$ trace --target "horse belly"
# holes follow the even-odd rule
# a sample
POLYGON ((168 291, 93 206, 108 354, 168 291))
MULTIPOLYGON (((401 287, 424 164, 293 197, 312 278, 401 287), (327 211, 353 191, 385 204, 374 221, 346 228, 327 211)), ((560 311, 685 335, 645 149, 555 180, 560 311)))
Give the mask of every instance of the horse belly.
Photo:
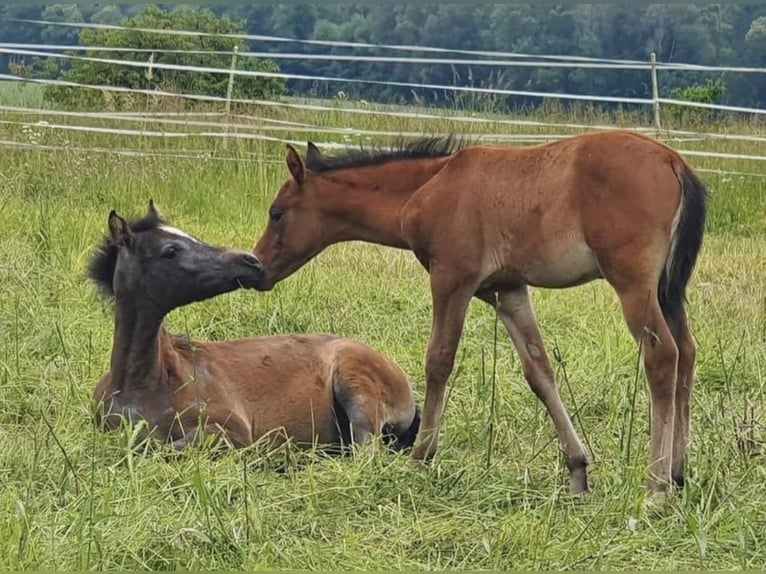
POLYGON ((564 288, 580 285, 601 277, 601 272, 595 255, 585 243, 582 241, 564 246, 551 246, 538 258, 533 259, 525 268, 524 279, 527 284, 537 287, 552 288, 564 288))
POLYGON ((322 376, 307 376, 282 379, 284 386, 280 389, 269 389, 277 392, 265 392, 249 405, 253 437, 257 439, 265 435, 273 435, 280 442, 284 439, 289 439, 302 446, 309 446, 314 443, 323 444, 332 444, 340 441, 333 412, 332 392, 322 376))
POLYGON ((495 253, 489 260, 490 271, 480 289, 500 290, 515 287, 523 284, 546 288, 565 288, 583 284, 600 277, 601 273, 596 257, 584 241, 580 240, 568 244, 527 246, 517 245, 507 249, 504 256, 495 253))

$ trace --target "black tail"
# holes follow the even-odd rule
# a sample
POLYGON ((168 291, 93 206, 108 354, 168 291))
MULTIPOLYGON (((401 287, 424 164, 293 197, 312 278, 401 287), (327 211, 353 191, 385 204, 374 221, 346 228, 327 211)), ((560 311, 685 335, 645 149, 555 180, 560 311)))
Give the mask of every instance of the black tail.
POLYGON ((410 450, 413 447, 416 440, 420 425, 421 419, 421 411, 420 407, 416 405, 413 419, 407 430, 402 434, 398 436, 395 435, 391 437, 391 434, 384 432, 384 436, 388 435, 391 439, 386 444, 393 450, 398 452, 410 450))
POLYGON ((659 301, 665 318, 672 318, 680 312, 686 302, 686 288, 695 266, 702 244, 706 221, 708 192, 704 184, 685 163, 682 168, 675 170, 681 186, 681 201, 679 218, 671 244, 670 252, 660 280, 659 289, 659 301))
MULTIPOLYGON (((385 445, 392 450, 396 452, 406 451, 412 448, 415 442, 419 429, 421 418, 421 411, 420 407, 416 405, 413 419, 407 430, 402 435, 396 435, 390 425, 385 425, 382 431, 382 438, 385 445)), ((334 400, 333 409, 335 417, 335 423, 338 430, 341 442, 340 449, 341 452, 347 452, 353 441, 351 433, 351 426, 347 413, 341 404, 336 400, 334 400)))
POLYGON ((338 431, 340 439, 340 449, 343 453, 352 443, 352 440, 350 422, 346 412, 342 405, 334 397, 333 402, 333 412, 334 414, 336 427, 338 431))

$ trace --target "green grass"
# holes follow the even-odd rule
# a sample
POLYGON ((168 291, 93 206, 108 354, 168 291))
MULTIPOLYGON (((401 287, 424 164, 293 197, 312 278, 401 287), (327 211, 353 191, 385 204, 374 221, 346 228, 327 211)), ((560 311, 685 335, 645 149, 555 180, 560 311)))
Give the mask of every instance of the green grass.
POLYGON ((0 102, 4 105, 24 107, 40 107, 44 104, 43 91, 39 85, 17 82, 19 81, 10 81, 0 80, 0 102))
MULTIPOLYGON (((108 364, 112 332, 112 312, 83 277, 87 258, 106 228, 107 215, 112 206, 129 215, 141 214, 152 196, 173 223, 211 242, 249 249, 265 224, 267 205, 286 176, 281 145, 236 141, 225 150, 208 138, 179 141, 74 133, 4 125, 1 138, 72 147, 129 148, 165 153, 214 148, 214 156, 255 157, 249 162, 128 157, 77 151, 3 150, 0 160, 0 535, 0 569, 463 569, 766 569, 765 464, 739 447, 737 427, 751 416, 762 422, 766 385, 766 294, 762 264, 766 256, 766 178, 704 174, 713 194, 709 231, 700 264, 690 287, 690 318, 699 347, 688 485, 659 510, 647 511, 642 487, 647 459, 648 401, 644 376, 636 373, 637 350, 625 327, 615 295, 603 281, 564 291, 534 291, 535 304, 550 352, 555 349, 563 397, 592 455, 593 495, 575 502, 565 494, 566 472, 549 418, 527 386, 509 340, 500 335, 494 356, 495 317, 482 304, 472 303, 451 384, 439 456, 428 470, 415 469, 404 455, 359 452, 355 459, 334 460, 282 450, 270 456, 233 452, 215 460, 197 451, 170 460, 161 451, 135 452, 127 435, 98 433, 90 422, 90 394, 108 364)), ((172 313, 169 327, 201 340, 296 332, 331 332, 360 339, 396 359, 411 377, 421 404, 424 393, 423 360, 432 318, 427 277, 409 253, 352 242, 332 247, 269 294, 237 292, 172 313)), ((448 122, 260 110, 282 119, 363 129, 449 131, 448 122)), ((679 147, 757 155, 761 144, 732 141, 679 143, 679 147)), ((763 171, 755 162, 690 158, 696 167, 750 172, 763 171)), ((706 130, 765 134, 761 125, 704 126, 706 130)), ((520 134, 520 127, 467 125, 460 128, 520 134)), ((287 132, 284 137, 306 140, 311 134, 287 132)), ((546 133, 550 128, 524 128, 527 133, 546 133)), ((583 116, 576 121, 606 120, 583 116)))

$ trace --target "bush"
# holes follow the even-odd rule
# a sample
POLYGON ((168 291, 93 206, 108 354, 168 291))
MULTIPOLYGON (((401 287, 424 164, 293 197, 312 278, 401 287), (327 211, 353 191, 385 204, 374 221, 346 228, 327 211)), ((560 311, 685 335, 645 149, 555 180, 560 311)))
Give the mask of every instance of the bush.
MULTIPOLYGON (((99 30, 84 29, 79 36, 80 45, 98 48, 114 48, 148 49, 154 52, 131 51, 115 52, 94 49, 86 52, 87 57, 147 62, 151 56, 155 63, 229 69, 232 55, 224 53, 188 53, 195 51, 219 52, 244 51, 247 45, 240 39, 220 36, 172 35, 145 32, 140 29, 162 29, 194 31, 210 34, 238 34, 245 30, 245 22, 216 17, 210 10, 200 11, 182 8, 170 12, 150 5, 143 12, 123 23, 129 30, 99 30)), ((182 94, 226 97, 229 74, 153 69, 150 74, 147 68, 80 60, 50 60, 36 62, 36 77, 56 78, 81 84, 114 86, 135 89, 154 89, 182 94)), ((136 98, 111 92, 73 87, 46 86, 45 97, 49 102, 71 108, 128 108, 136 98)), ((285 93, 284 79, 273 78, 236 76, 232 96, 236 98, 261 99, 274 99, 285 93)), ((272 61, 238 57, 237 68, 241 70, 279 72, 278 66, 272 61)))
MULTIPOLYGON (((679 100, 711 104, 719 104, 726 92, 726 87, 721 79, 708 79, 705 84, 695 84, 682 88, 676 88, 671 91, 671 98, 679 100)), ((671 116, 682 124, 686 123, 697 124, 711 121, 715 116, 715 110, 710 109, 677 105, 669 105, 669 112, 671 116)))

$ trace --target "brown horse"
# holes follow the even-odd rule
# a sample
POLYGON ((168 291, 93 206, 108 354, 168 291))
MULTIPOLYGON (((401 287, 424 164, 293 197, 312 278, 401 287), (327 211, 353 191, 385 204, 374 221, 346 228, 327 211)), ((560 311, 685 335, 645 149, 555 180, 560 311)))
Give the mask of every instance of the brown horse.
POLYGON ((95 389, 94 400, 103 407, 102 418, 109 428, 120 426, 122 417, 147 423, 147 435, 171 442, 177 449, 197 442, 209 434, 226 439, 236 447, 247 446, 261 439, 273 446, 289 438, 300 446, 364 443, 372 436, 382 436, 395 450, 412 447, 420 420, 409 381, 397 364, 359 342, 326 335, 274 336, 210 343, 195 342, 167 333, 162 320, 172 309, 239 289, 254 287, 262 278, 262 266, 256 257, 249 253, 211 246, 167 224, 151 202, 147 216, 130 224, 112 210, 108 221, 110 234, 90 261, 89 274, 105 294, 115 300, 115 325, 110 372, 103 376, 95 389))
POLYGON ((690 400, 696 351, 685 313, 685 291, 701 247, 706 215, 707 190, 678 152, 655 140, 628 131, 582 135, 530 148, 465 146, 450 139, 425 139, 387 151, 355 150, 333 157, 324 156, 309 142, 306 162, 288 145, 287 166, 292 177, 281 187, 270 209, 268 227, 253 249, 266 271, 257 288, 265 291, 292 273, 333 242, 359 240, 411 250, 429 273, 433 303, 433 325, 426 358, 426 395, 419 440, 411 455, 416 460, 428 460, 435 454, 447 380, 451 373, 469 302, 474 296, 495 308, 522 360, 525 377, 550 414, 566 457, 572 493, 588 492, 588 457, 562 402, 528 294, 528 286, 566 289, 602 277, 615 289, 632 335, 641 343, 651 396, 650 492, 661 496, 672 479, 683 485, 685 456, 690 432, 690 400))

